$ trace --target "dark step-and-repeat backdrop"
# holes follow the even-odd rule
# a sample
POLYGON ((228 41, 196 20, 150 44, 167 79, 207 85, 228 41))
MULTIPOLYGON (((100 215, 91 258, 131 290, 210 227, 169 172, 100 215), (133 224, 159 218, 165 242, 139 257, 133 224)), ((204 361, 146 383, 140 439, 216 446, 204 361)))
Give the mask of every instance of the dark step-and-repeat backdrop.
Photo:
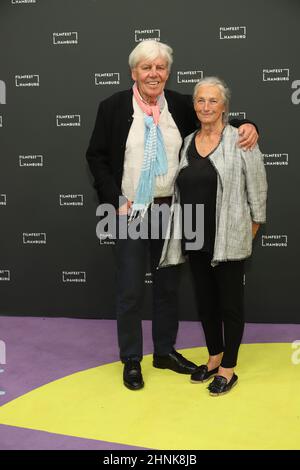
MULTIPOLYGON (((260 146, 263 153, 269 182, 268 220, 255 241, 253 258, 247 262, 245 278, 247 320, 254 322, 299 322, 298 280, 299 260, 299 202, 300 172, 299 133, 300 99, 299 32, 300 4, 299 0, 215 0, 211 2, 200 0, 138 0, 0 0, 0 258, 0 315, 65 316, 100 318, 114 318, 115 263, 112 240, 96 238, 97 200, 85 158, 85 153, 93 127, 99 101, 120 90, 129 88, 132 84, 128 68, 128 55, 138 42, 153 38, 169 44, 174 48, 174 63, 168 88, 191 94, 195 82, 203 76, 216 75, 224 79, 232 90, 231 115, 256 121, 260 131, 260 146)), ((183 269, 180 291, 180 318, 190 320, 197 318, 188 264, 183 269)), ((150 318, 151 273, 145 275, 146 292, 144 318, 150 318)))

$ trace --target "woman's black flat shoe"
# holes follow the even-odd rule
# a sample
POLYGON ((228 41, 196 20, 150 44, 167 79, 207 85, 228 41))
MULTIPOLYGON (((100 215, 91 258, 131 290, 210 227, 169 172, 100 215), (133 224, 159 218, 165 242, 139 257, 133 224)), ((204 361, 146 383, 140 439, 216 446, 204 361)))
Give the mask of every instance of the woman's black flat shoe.
POLYGON ((214 370, 208 371, 207 365, 200 365, 196 370, 196 371, 191 374, 191 383, 203 383, 207 381, 213 376, 217 374, 218 370, 218 368, 212 369, 214 370))
POLYGON ((222 376, 218 375, 215 376, 213 381, 209 384, 208 388, 210 396, 219 396, 227 393, 236 385, 238 380, 238 376, 234 373, 230 381, 228 382, 226 378, 222 376))

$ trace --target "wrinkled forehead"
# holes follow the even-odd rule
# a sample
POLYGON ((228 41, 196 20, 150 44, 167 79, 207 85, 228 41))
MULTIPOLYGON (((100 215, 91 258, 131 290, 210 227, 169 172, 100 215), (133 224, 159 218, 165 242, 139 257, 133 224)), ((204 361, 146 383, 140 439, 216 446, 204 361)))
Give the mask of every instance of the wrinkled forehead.
POLYGON ((158 56, 151 57, 147 56, 141 57, 141 58, 137 64, 136 63, 136 67, 147 66, 147 65, 150 66, 154 65, 159 66, 168 67, 168 62, 165 58, 160 55, 158 56))
POLYGON ((201 98, 199 97, 208 98, 213 98, 224 99, 220 88, 218 85, 214 85, 204 84, 197 89, 196 98, 201 98))

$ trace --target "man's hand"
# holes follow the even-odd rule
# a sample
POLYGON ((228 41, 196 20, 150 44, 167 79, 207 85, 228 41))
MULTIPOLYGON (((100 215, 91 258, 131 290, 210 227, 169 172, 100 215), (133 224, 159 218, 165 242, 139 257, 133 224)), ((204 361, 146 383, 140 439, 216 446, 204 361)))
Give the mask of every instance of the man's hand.
POLYGON ((258 138, 258 134, 254 125, 249 123, 246 123, 241 125, 238 129, 239 136, 240 136, 238 144, 243 150, 250 150, 254 147, 257 142, 258 138))
POLYGON ((127 201, 127 202, 118 208, 116 212, 117 212, 118 215, 127 215, 132 204, 132 202, 128 200, 127 201))

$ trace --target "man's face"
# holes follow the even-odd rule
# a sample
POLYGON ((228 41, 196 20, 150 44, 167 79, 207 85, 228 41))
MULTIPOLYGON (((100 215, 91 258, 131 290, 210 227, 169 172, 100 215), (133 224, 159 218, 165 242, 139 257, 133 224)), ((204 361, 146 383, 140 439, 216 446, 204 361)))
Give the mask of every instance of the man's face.
POLYGON ((167 80, 169 76, 168 65, 166 60, 161 57, 159 57, 154 60, 144 60, 140 61, 137 65, 131 72, 132 78, 137 84, 138 89, 140 94, 144 100, 150 103, 155 103, 158 97, 163 91, 167 80))

